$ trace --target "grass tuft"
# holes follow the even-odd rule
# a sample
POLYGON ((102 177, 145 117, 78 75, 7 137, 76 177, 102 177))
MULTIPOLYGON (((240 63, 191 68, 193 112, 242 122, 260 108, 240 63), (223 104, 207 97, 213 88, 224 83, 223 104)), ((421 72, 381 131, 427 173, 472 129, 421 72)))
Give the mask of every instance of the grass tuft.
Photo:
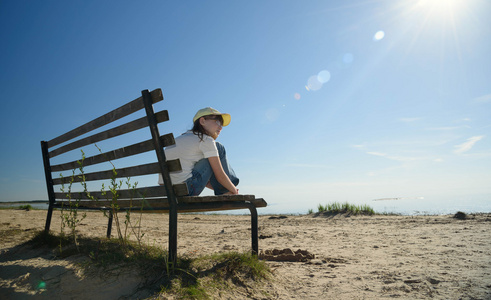
POLYGON ((19 209, 29 211, 33 209, 31 205, 27 204, 28 205, 22 205, 17 208, 19 209))
POLYGON ((161 295, 178 295, 180 299, 213 299, 212 295, 226 291, 233 291, 240 287, 248 287, 251 282, 256 286, 258 282, 270 278, 271 272, 269 268, 264 261, 260 261, 256 256, 249 253, 228 252, 203 256, 192 259, 182 260, 177 271, 176 276, 172 278, 170 284, 162 286, 161 295))
MULTIPOLYGON (((356 205, 346 202, 344 203, 334 202, 325 205, 319 204, 318 207, 318 213, 325 213, 340 214, 345 213, 357 215, 372 215, 376 212, 368 205, 356 205)), ((310 212, 313 210, 309 210, 309 214, 310 212)))

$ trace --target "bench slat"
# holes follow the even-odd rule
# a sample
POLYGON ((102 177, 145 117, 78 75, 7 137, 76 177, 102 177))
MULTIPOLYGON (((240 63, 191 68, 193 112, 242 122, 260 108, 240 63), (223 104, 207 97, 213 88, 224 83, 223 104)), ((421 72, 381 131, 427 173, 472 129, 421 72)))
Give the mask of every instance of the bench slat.
MULTIPOLYGON (((94 143, 111 138, 131 132, 148 126, 148 122, 147 117, 143 117, 138 119, 113 128, 93 135, 73 142, 49 152, 49 157, 52 158, 63 153, 94 143)), ((155 116, 158 123, 164 122, 169 120, 168 112, 166 110, 156 113, 155 116)))
MULTIPOLYGON (((166 196, 166 191, 164 186, 154 186, 150 187, 146 187, 131 189, 124 189, 118 190, 119 200, 117 201, 122 201, 125 199, 130 199, 141 200, 141 198, 147 199, 166 196)), ((103 191, 89 191, 90 195, 95 199, 99 199, 99 201, 104 201, 109 199, 112 197, 110 191, 106 191, 107 195, 103 195, 103 191)), ((177 195, 188 195, 187 187, 185 183, 173 185, 174 191, 177 195)), ((86 193, 73 192, 71 197, 74 199, 80 199, 81 201, 90 200, 86 193)), ((55 199, 68 199, 67 193, 57 192, 55 195, 55 199)))
POLYGON ((220 195, 218 196, 189 196, 179 197, 178 199, 178 203, 204 203, 208 202, 225 201, 250 201, 255 199, 255 195, 220 195))
MULTIPOLYGON (((195 208, 190 207, 182 208, 178 208, 179 213, 188 212, 201 212, 216 211, 231 210, 244 209, 245 207, 243 208, 230 205, 226 204, 223 205, 219 207, 213 207, 205 208, 207 207, 195 208)), ((259 199, 254 199, 248 202, 252 203, 256 208, 264 207, 268 206, 265 200, 261 198, 257 198, 259 199)), ((150 212, 167 212, 164 210, 165 211, 154 210, 150 212)), ((210 202, 213 203, 219 203, 217 202, 210 202)))
MULTIPOLYGON (((152 163, 135 166, 125 168, 115 169, 116 173, 115 178, 125 178, 160 173, 160 167, 158 162, 152 163)), ((111 170, 98 171, 100 172, 86 173, 84 175, 84 179, 86 182, 90 181, 112 179, 115 171, 111 170)), ((166 161, 169 172, 180 171, 181 169, 180 161, 177 159, 173 160, 166 161)), ((53 179, 53 185, 68 184, 71 180, 71 176, 66 177, 53 179)), ((83 180, 79 174, 76 174, 73 179, 73 182, 82 182, 83 180)))
MULTIPOLYGON (((50 148, 67 141, 86 133, 110 123, 128 115, 139 110, 144 108, 142 97, 140 97, 120 107, 77 128, 69 132, 48 141, 48 148, 50 148)), ((152 91, 151 93, 152 103, 156 103, 163 100, 163 95, 160 88, 152 91)))
MULTIPOLYGON (((85 158, 83 165, 88 166, 100 163, 134 155, 154 150, 153 140, 148 140, 143 142, 124 147, 111 151, 94 156, 85 158)), ((52 166, 50 171, 55 172, 77 169, 79 168, 78 160, 62 164, 52 166)), ((161 136, 161 140, 165 147, 176 144, 172 133, 165 135, 161 136)))
MULTIPOLYGON (((199 197, 200 198, 207 198, 206 201, 193 201, 189 202, 185 201, 179 203, 186 204, 195 204, 197 205, 204 204, 204 206, 197 208, 192 208, 192 206, 187 206, 185 210, 188 211, 211 211, 220 210, 239 209, 237 208, 232 208, 231 204, 228 207, 225 203, 230 202, 234 203, 247 201, 253 204, 257 207, 266 207, 267 205, 264 199, 260 198, 256 199, 253 195, 233 195, 232 197, 216 196, 211 196, 199 197), (206 204, 216 204, 220 205, 224 203, 224 207, 215 207, 205 208, 206 204)), ((159 209, 159 211, 166 211, 169 205, 166 197, 165 198, 149 199, 118 200, 117 203, 121 210, 132 208, 136 210, 141 209, 145 210, 152 209, 159 209)), ((80 208, 107 208, 111 207, 112 201, 104 200, 97 201, 80 201, 78 204, 80 208)), ((62 202, 66 206, 68 201, 57 201, 57 206, 61 206, 62 202)), ((187 200, 198 197, 184 197, 179 199, 187 198, 187 200)))
MULTIPOLYGON (((196 213, 209 212, 226 211, 242 209, 248 209, 245 207, 239 207, 231 205, 225 203, 219 207, 213 206, 215 207, 207 207, 193 208, 189 207, 183 208, 178 208, 178 212, 181 213, 196 213)), ((169 213, 169 211, 168 207, 152 207, 154 208, 148 208, 141 211, 144 213, 169 213)), ((130 209, 133 211, 138 211, 138 213, 141 209, 134 208, 130 209)), ((260 206, 254 205, 257 207, 255 208, 266 207, 264 206, 260 206)), ((254 201, 250 201, 254 204, 258 201, 255 200, 254 201)))

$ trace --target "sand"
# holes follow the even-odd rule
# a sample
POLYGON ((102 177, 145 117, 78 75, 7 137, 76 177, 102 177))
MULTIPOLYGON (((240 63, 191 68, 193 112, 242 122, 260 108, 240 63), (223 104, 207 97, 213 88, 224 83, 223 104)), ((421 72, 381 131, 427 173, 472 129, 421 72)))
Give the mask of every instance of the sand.
MULTIPOLYGON (((220 299, 376 299, 390 298, 411 299, 491 299, 491 214, 469 215, 464 221, 450 216, 347 216, 341 215, 259 216, 260 251, 271 254, 266 261, 273 271, 272 282, 262 285, 260 293, 252 289, 238 289, 234 295, 214 295, 220 299), (292 261, 295 255, 275 257, 271 255, 274 250, 291 249, 291 253, 300 250, 305 254, 301 261, 292 261)), ((0 243, 0 299, 136 299, 148 297, 148 292, 141 288, 141 278, 131 273, 121 273, 116 276, 97 276, 84 274, 77 265, 85 258, 76 256, 63 259, 56 258, 47 250, 33 249, 22 243, 44 226, 46 211, 0 210, 0 232, 9 232, 0 243)), ((233 215, 188 215, 179 216, 178 250, 180 254, 197 255, 228 251, 246 251, 250 249, 250 217, 233 215)), ((167 246, 167 232, 168 216, 164 214, 145 214, 142 223, 146 244, 167 246)), ((78 228, 83 235, 104 237, 106 230, 106 220, 100 212, 91 212, 78 228)), ((55 212, 51 230, 59 230, 59 215, 55 212)))

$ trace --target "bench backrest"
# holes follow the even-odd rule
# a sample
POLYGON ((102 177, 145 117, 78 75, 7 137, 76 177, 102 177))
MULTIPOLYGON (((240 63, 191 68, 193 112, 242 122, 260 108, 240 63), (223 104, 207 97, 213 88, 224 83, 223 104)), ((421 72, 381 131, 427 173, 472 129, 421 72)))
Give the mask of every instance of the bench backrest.
MULTIPOLYGON (((114 178, 133 178, 137 176, 162 173, 165 182, 164 186, 150 186, 119 190, 119 199, 125 199, 141 197, 150 198, 166 196, 171 209, 177 205, 176 197, 188 194, 186 184, 172 186, 168 172, 181 170, 179 160, 166 161, 163 147, 175 144, 172 133, 160 136, 157 124, 169 120, 168 112, 164 110, 154 113, 153 104, 164 100, 161 89, 157 89, 151 92, 147 90, 142 91, 142 96, 130 102, 79 127, 49 141, 41 141, 50 206, 58 200, 68 199, 70 197, 81 201, 94 199, 106 199, 101 189, 80 193, 75 196, 68 196, 66 191, 60 192, 61 184, 67 184, 72 180, 72 182, 86 182, 102 180, 110 180, 114 178), (70 151, 80 150, 89 145, 119 136, 125 135, 143 128, 150 128, 152 138, 130 145, 124 144, 115 146, 119 148, 108 151, 88 157, 83 160, 84 167, 107 163, 122 158, 129 157, 150 151, 155 151, 157 157, 152 162, 128 167, 111 169, 88 173, 84 172, 83 180, 79 171, 76 176, 66 177, 58 177, 54 175, 64 171, 78 169, 80 159, 65 161, 52 165, 51 162, 53 158, 70 151), (136 117, 121 125, 111 125, 115 121, 141 110, 145 110, 145 117, 136 117), (109 125, 113 128, 102 131, 98 128, 109 125)), ((124 142, 124 138, 118 140, 124 142)), ((157 175, 154 182, 157 183, 157 175)))

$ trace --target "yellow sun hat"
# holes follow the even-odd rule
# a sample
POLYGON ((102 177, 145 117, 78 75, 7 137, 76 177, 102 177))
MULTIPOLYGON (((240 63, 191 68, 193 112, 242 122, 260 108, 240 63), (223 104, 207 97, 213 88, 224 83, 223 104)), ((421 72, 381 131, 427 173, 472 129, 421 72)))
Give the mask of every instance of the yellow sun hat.
POLYGON ((195 115, 193 119, 193 123, 200 118, 205 116, 212 115, 221 115, 223 119, 223 123, 222 126, 226 126, 230 124, 231 118, 230 114, 225 113, 221 113, 217 110, 213 108, 209 107, 205 107, 207 108, 200 109, 195 115))

